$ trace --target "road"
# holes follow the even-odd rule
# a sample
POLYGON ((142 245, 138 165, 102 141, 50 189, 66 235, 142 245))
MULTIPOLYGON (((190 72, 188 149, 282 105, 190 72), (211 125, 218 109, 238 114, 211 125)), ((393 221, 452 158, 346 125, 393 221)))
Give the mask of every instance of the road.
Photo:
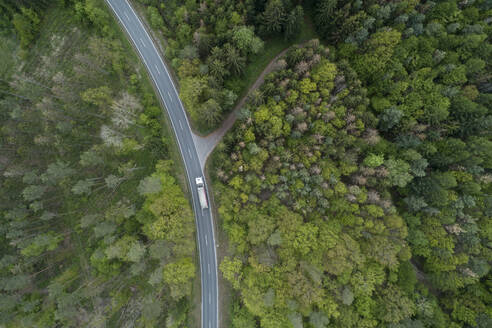
POLYGON ((197 230, 197 238, 199 253, 201 280, 201 328, 218 328, 218 288, 216 251, 212 215, 210 209, 201 210, 195 182, 196 177, 204 176, 199 160, 189 123, 177 91, 165 64, 159 54, 153 42, 141 21, 127 0, 106 0, 113 11, 137 50, 155 85, 161 99, 165 106, 173 128, 183 160, 187 174, 192 200, 197 230))
POLYGON ((221 126, 207 136, 199 136, 195 134, 193 135, 195 143, 197 147, 199 157, 202 167, 205 167, 206 160, 227 132, 234 124, 237 118, 237 114, 244 105, 252 92, 260 87, 264 82, 265 76, 274 70, 278 59, 284 56, 291 47, 288 47, 275 56, 268 64, 260 74, 257 79, 240 101, 235 105, 232 111, 222 123, 221 126))

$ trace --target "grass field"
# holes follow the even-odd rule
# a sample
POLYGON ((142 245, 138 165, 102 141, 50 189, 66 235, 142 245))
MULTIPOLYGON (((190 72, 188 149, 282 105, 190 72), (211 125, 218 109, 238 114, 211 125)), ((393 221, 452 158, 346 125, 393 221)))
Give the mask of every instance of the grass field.
POLYGON ((309 15, 305 15, 303 23, 300 29, 300 33, 294 38, 286 40, 282 35, 274 38, 266 39, 263 52, 253 57, 251 61, 246 68, 243 76, 230 79, 226 82, 226 86, 235 92, 238 96, 237 102, 245 96, 248 90, 272 59, 285 49, 293 45, 302 43, 304 42, 318 37, 310 18, 309 15))

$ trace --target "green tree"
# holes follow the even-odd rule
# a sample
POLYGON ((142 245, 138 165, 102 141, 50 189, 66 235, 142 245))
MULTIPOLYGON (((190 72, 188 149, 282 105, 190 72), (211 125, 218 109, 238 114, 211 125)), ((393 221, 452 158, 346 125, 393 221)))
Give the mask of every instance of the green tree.
POLYGON ((401 33, 395 30, 390 29, 375 33, 365 42, 362 51, 363 54, 354 59, 354 67, 361 77, 368 81, 375 81, 384 71, 394 52, 396 46, 399 42, 401 38, 401 33))
POLYGON ((274 223, 269 216, 264 215, 257 213, 253 210, 248 214, 249 219, 248 222, 248 239, 253 245, 257 245, 262 243, 266 241, 271 234, 275 228, 275 224, 274 223))
POLYGON ((221 81, 228 75, 228 71, 226 69, 226 64, 222 61, 218 59, 215 59, 209 63, 209 71, 212 76, 219 81, 221 81))
POLYGON ((53 163, 49 164, 45 172, 46 173, 41 174, 41 179, 44 183, 52 185, 60 183, 68 178, 74 174, 75 170, 71 168, 69 164, 61 161, 58 161, 53 163))
POLYGON ((141 180, 138 185, 137 190, 141 195, 146 195, 158 193, 162 191, 162 185, 161 180, 159 176, 150 176, 141 180))
POLYGON ((400 187, 404 187, 414 178, 409 174, 410 169, 410 165, 406 162, 399 159, 395 160, 393 159, 389 159, 385 161, 385 165, 389 171, 389 179, 391 184, 400 187))
POLYGON ((208 127, 212 127, 219 123, 221 118, 222 118, 222 109, 218 103, 217 102, 217 101, 211 98, 204 103, 202 105, 200 109, 200 115, 201 121, 206 123, 208 127))
POLYGON ((390 108, 385 109, 383 113, 380 115, 379 120, 379 126, 380 130, 385 131, 387 131, 395 127, 400 122, 403 117, 403 112, 399 110, 394 107, 390 107, 390 108))
POLYGON ((197 113, 192 109, 198 108, 202 93, 208 84, 204 78, 194 77, 188 77, 181 81, 180 97, 186 109, 190 110, 192 114, 197 113))
POLYGON ((250 27, 245 26, 235 27, 232 38, 239 50, 244 54, 252 53, 253 54, 257 54, 263 49, 264 43, 261 39, 255 36, 254 30, 250 27))
POLYGON ((85 0, 83 7, 83 15, 88 18, 88 20, 100 30, 102 31, 106 31, 108 22, 110 17, 107 11, 101 8, 97 0, 85 0))
POLYGON ((381 290, 381 297, 379 300, 380 304, 378 308, 380 318, 385 322, 396 323, 401 321, 412 316, 415 312, 415 306, 413 302, 407 297, 402 294, 399 289, 392 285, 388 286, 388 287, 381 290))
POLYGON ((168 264, 164 267, 163 274, 164 283, 168 284, 171 291, 171 296, 176 300, 177 300, 183 297, 191 295, 192 280, 195 276, 195 266, 191 258, 184 258, 175 262, 168 264))
POLYGON ((12 23, 16 31, 20 38, 20 43, 22 48, 26 48, 31 45, 31 44, 39 30, 40 20, 36 12, 30 8, 20 7, 20 13, 15 13, 13 16, 12 23))
POLYGON ((107 86, 102 86, 102 87, 90 89, 85 90, 81 95, 82 100, 100 107, 103 108, 108 107, 112 101, 111 92, 110 88, 107 86))
POLYGON ((330 321, 329 319, 324 313, 320 312, 312 312, 310 315, 309 319, 309 323, 314 327, 312 328, 327 328, 330 321))
POLYGON ((242 276, 242 262, 237 258, 231 259, 226 256, 220 265, 220 269, 225 278, 232 284, 233 288, 239 289, 242 276))
POLYGON ((304 18, 304 11, 302 7, 300 6, 296 6, 287 16, 285 20, 284 35, 285 39, 289 39, 293 37, 299 33, 302 25, 302 22, 304 18))
POLYGON ((369 167, 376 167, 382 165, 384 162, 384 156, 382 155, 370 154, 364 159, 363 164, 369 167))
POLYGON ((92 191, 92 188, 95 184, 94 180, 88 179, 84 179, 86 180, 80 180, 72 187, 71 191, 76 195, 81 195, 85 194, 90 195, 92 191))
POLYGON ((131 262, 140 262, 145 255, 146 251, 146 247, 140 242, 133 242, 130 247, 126 255, 126 259, 131 262))
POLYGON ((225 58, 227 58, 227 66, 234 74, 239 75, 244 71, 245 65, 245 58, 241 56, 238 50, 232 46, 227 46, 226 44, 225 51, 225 58))
POLYGON ((398 274, 398 284, 402 289, 404 291, 408 294, 406 295, 412 295, 414 291, 415 286, 417 282, 417 278, 416 275, 415 270, 410 262, 407 261, 400 264, 398 274))
POLYGON ((237 303, 233 305, 233 307, 232 328, 252 328, 256 327, 256 321, 254 317, 247 309, 247 308, 241 306, 241 305, 237 303))
POLYGON ((295 238, 293 246, 298 251, 304 256, 316 248, 315 244, 317 243, 318 227, 311 224, 303 224, 298 231, 295 238))
POLYGON ((326 38, 328 37, 332 26, 333 15, 337 7, 338 0, 324 0, 317 2, 315 15, 315 19, 316 25, 322 36, 326 38))
POLYGON ((56 249, 61 241, 62 241, 62 237, 53 232, 49 232, 47 233, 43 233, 38 235, 30 240, 28 244, 21 250, 21 254, 26 257, 32 257, 37 256, 47 251, 51 251, 56 249))
POLYGON ((159 12, 157 8, 150 6, 148 7, 147 8, 147 14, 148 14, 151 26, 155 29, 162 29, 164 26, 164 22, 162 17, 159 12))
POLYGON ((22 192, 23 198, 27 201, 32 201, 40 199, 44 194, 45 193, 47 188, 45 186, 33 185, 25 188, 22 192))
POLYGON ((286 10, 282 1, 283 0, 269 0, 265 6, 265 10, 260 17, 262 29, 266 34, 280 33, 283 29, 287 15, 286 10))

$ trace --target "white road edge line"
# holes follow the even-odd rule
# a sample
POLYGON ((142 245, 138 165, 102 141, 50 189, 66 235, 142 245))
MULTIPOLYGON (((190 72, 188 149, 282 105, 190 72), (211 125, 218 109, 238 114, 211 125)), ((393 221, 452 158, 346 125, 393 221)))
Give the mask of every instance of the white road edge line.
MULTIPOLYGON (((216 275, 215 274, 216 286, 216 300, 217 298, 216 319, 218 323, 219 317, 218 288, 218 276, 217 259, 216 248, 214 247, 214 260, 216 275)), ((142 28, 146 36, 151 40, 151 44, 155 51, 158 53, 157 49, 151 39, 148 33, 140 19, 135 12, 132 6, 126 1, 125 2, 131 10, 135 16, 139 24, 142 28)), ((105 0, 122 23, 123 21, 116 11, 115 7, 111 4, 110 0, 105 0)), ((126 30, 130 38, 135 43, 136 43, 126 26, 123 24, 124 29, 126 30)), ((164 66, 166 73, 170 76, 166 66, 159 54, 159 59, 164 66)), ((140 50, 136 46, 136 49, 139 53, 144 63, 147 64, 140 50)), ((192 197, 194 201, 192 203, 195 212, 196 214, 195 200, 196 202, 195 196, 192 192, 192 197)), ((213 239, 215 234, 213 226, 213 218, 211 216, 212 231, 213 239)), ((158 87, 157 89, 162 99, 164 102, 164 98, 160 89, 158 87)), ((179 140, 175 132, 177 142, 180 149, 182 149, 179 140)), ((187 125, 188 125, 190 132, 192 131, 189 122, 185 116, 187 125)), ((171 83, 175 91, 177 90, 171 77, 171 83)), ((185 169, 189 177, 188 167, 185 161, 185 169)), ((203 301, 201 306, 201 310, 202 316, 203 314, 203 301)), ((178 101, 181 105, 184 108, 179 97, 178 96, 178 101)), ((194 187, 190 179, 190 187, 194 187)), ((200 251, 200 243, 198 243, 199 253, 200 251)), ((172 119, 170 119, 172 125, 174 125, 172 119)), ((199 220, 195 215, 195 221, 199 220)), ((211 327, 211 323, 209 320, 209 327, 211 327)), ((202 267, 202 264, 200 260, 200 267, 202 267)), ((202 326, 203 324, 203 316, 202 317, 202 326)), ((153 80, 152 74, 150 74, 150 75, 153 80)), ((168 111, 167 111, 170 116, 169 109, 168 111)), ((153 82, 157 85, 156 81, 153 82)), ((207 198, 208 196, 208 189, 207 192, 207 198)), ((197 233, 197 239, 199 236, 197 233)))
MULTIPOLYGON (((138 22, 142 29, 145 33, 145 35, 150 41, 151 45, 159 56, 158 57, 160 62, 162 63, 167 74, 170 78, 171 83, 175 92, 177 93, 177 90, 173 80, 167 69, 166 65, 159 54, 159 52, 156 47, 154 43, 150 37, 145 27, 136 13, 132 6, 127 2, 126 1, 127 4, 134 14, 138 22)), ((187 118, 186 117, 186 122, 189 128, 190 132, 192 132, 192 131, 191 127, 187 118)), ((178 96, 178 100, 182 107, 184 112, 184 107, 179 97, 178 96)), ((217 301, 218 299, 218 291, 217 293, 217 301)), ((112 5, 110 7, 114 8, 112 5)), ((138 49, 136 50, 140 53, 138 49)), ((218 313, 217 315, 217 320, 218 318, 218 313)), ((109 1, 111 0, 107 0, 105 1, 109 1)), ((217 282, 218 284, 218 279, 217 282)))

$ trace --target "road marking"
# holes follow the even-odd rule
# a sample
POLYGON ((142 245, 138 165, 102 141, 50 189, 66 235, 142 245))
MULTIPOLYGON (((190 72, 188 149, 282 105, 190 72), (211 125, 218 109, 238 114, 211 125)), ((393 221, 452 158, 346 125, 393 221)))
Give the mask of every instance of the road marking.
POLYGON ((128 13, 125 11, 124 13, 127 19, 130 19, 128 13))
POLYGON ((181 121, 179 121, 179 124, 182 131, 183 129, 183 127, 181 121))
POLYGON ((211 294, 209 294, 209 304, 211 304, 211 294))
MULTIPOLYGON (((142 22, 139 17, 135 12, 131 5, 129 5, 127 1, 124 1, 132 12, 133 13, 132 18, 135 18, 138 24, 144 32, 148 39, 150 38, 142 22)), ((123 25, 124 29, 126 30, 130 37, 132 41, 136 43, 136 38, 133 38, 127 25, 135 25, 131 21, 128 23, 123 25)), ((115 0, 106 0, 114 12, 118 17, 122 23, 124 23, 112 3, 115 0)), ((136 47, 139 54, 144 64, 149 68, 149 65, 146 60, 142 53, 138 47, 136 47)), ((216 249, 214 247, 214 268, 217 273, 217 267, 216 263, 217 259, 216 249)), ((150 45, 156 53, 158 52, 156 47, 154 43, 150 40, 150 45)), ((159 55, 159 59, 164 66, 164 69, 167 74, 169 74, 167 68, 159 55)), ((216 319, 218 322, 219 314, 219 308, 220 307, 216 306, 216 319)), ((158 90, 162 100, 165 102, 163 95, 163 91, 158 88, 158 90)), ((178 96, 177 100, 181 108, 179 109, 183 110, 181 101, 178 96)), ((171 83, 175 92, 177 92, 176 86, 174 84, 171 78, 171 83)), ((215 291, 215 296, 218 303, 218 287, 215 291)), ((215 284, 217 287, 218 281, 218 274, 216 274, 215 279, 215 284)), ((155 78, 151 73, 151 77, 155 84, 157 84, 155 78)), ((204 311, 203 301, 201 307, 202 315, 204 311)), ((209 328, 212 328, 212 324, 209 319, 209 328)), ((180 141, 178 137, 177 139, 178 145, 180 145, 180 141)), ((187 172, 189 168, 185 164, 185 168, 187 172)), ((214 232, 212 230, 212 237, 214 236, 214 232)), ((188 121, 187 122, 188 128, 190 128, 188 121)), ((204 324, 203 317, 202 318, 202 324, 204 324)), ((200 261, 200 265, 202 265, 202 261, 200 261)), ((126 12, 125 15, 129 18, 126 12)), ((203 284, 202 289, 203 291, 203 284)))
POLYGON ((146 49, 146 46, 142 38, 140 38, 141 43, 146 49))
POLYGON ((208 272, 210 275, 210 264, 208 262, 208 272))
POLYGON ((208 239, 206 234, 205 236, 205 242, 207 246, 208 244, 208 239))
POLYGON ((188 151, 191 159, 192 155, 190 148, 188 148, 188 151))
POLYGON ((159 70, 157 65, 155 63, 155 67, 159 75, 161 74, 159 70))
POLYGON ((169 97, 171 101, 172 103, 173 101, 173 100, 169 91, 167 91, 169 97))

